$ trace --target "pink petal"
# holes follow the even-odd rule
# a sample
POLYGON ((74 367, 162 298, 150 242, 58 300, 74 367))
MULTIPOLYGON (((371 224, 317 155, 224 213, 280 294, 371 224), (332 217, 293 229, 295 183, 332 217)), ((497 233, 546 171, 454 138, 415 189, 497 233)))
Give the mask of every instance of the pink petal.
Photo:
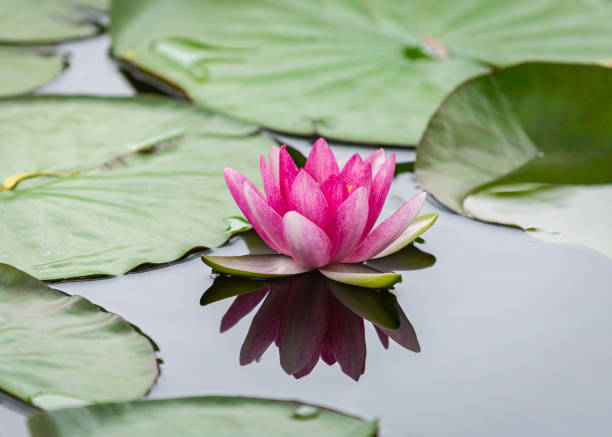
POLYGON ((393 242, 410 224, 416 216, 424 201, 426 196, 425 191, 414 197, 406 203, 371 232, 362 241, 351 255, 342 262, 349 263, 354 263, 363 261, 371 258, 379 253, 393 242))
POLYGON ((434 213, 429 213, 416 217, 404 231, 399 236, 380 252, 373 256, 372 258, 380 258, 385 257, 401 250, 421 235, 434 224, 438 217, 438 214, 434 213))
POLYGON ((232 168, 226 167, 224 170, 224 177, 231 194, 235 201, 247 220, 252 224, 252 215, 244 194, 244 184, 247 180, 247 178, 237 171, 232 168))
POLYGON ((369 162, 372 166, 372 170, 373 178, 377 174, 379 170, 386 161, 386 154, 383 148, 377 150, 371 154, 367 157, 365 162, 369 162))
POLYGON ((354 154, 348 161, 340 174, 342 178, 349 187, 349 190, 355 189, 363 186, 370 189, 372 178, 371 164, 363 161, 359 154, 354 154))
POLYGON ((271 207, 263 196, 259 191, 249 180, 244 181, 244 191, 245 197, 251 212, 251 223, 253 227, 259 235, 270 247, 279 252, 286 253, 285 246, 283 239, 282 228, 282 217, 271 207))
POLYGON ((280 172, 279 170, 280 148, 276 146, 272 146, 270 151, 269 158, 269 165, 273 175, 276 185, 280 188, 280 175, 279 177, 280 172))
POLYGON ((279 350, 281 366, 289 374, 296 374, 304 369, 313 368, 319 358, 321 345, 328 326, 329 310, 329 293, 325 287, 312 286, 311 281, 304 281, 295 287, 283 315, 280 328, 279 343, 279 350))
POLYGON ((326 231, 331 240, 333 246, 332 261, 339 261, 351 254, 361 239, 368 215, 368 193, 366 188, 362 187, 353 191, 351 195, 341 204, 331 218, 326 231))
POLYGON ((317 268, 328 264, 331 258, 332 244, 326 233, 317 225, 296 211, 289 211, 284 216, 282 220, 282 225, 285 242, 288 252, 294 259, 300 265, 311 268, 317 268))
POLYGON ((287 199, 287 204, 290 209, 298 212, 322 228, 326 227, 328 216, 328 204, 325 197, 318 184, 306 170, 299 170, 291 188, 289 195, 287 199))
POLYGON ((314 144, 307 159, 305 166, 306 171, 312 175, 316 181, 321 184, 331 176, 339 175, 340 171, 336 159, 324 138, 319 138, 314 144))
POLYGON ((220 332, 225 332, 234 326, 254 309, 268 293, 268 287, 260 290, 237 296, 221 320, 220 332))
POLYGON ((320 186, 321 190, 327 201, 329 208, 328 212, 330 215, 334 213, 339 206, 349 195, 348 187, 347 186, 343 179, 338 176, 331 176, 320 186))
POLYGON ((289 154, 286 149, 286 145, 283 145, 280 150, 279 155, 279 186, 282 194, 285 199, 287 199, 291 187, 298 171, 297 167, 289 154))
POLYGON ((280 214, 283 215, 287 210, 287 206, 275 179, 272 169, 267 164, 263 155, 260 158, 260 167, 264 189, 268 203, 280 214))
POLYGON ((356 380, 365 372, 366 352, 364 325, 363 319, 352 312, 335 299, 331 299, 333 303, 331 309, 332 315, 329 319, 329 324, 326 337, 333 351, 334 356, 344 373, 356 380))
POLYGON ((390 158, 383 162, 379 170, 373 180, 370 195, 369 204, 370 208, 367 223, 364 230, 363 236, 367 235, 373 227, 382 209, 388 194, 393 179, 395 167, 395 153, 390 158))
POLYGON ((246 365, 254 361, 258 361, 271 344, 276 341, 279 335, 281 319, 285 310, 288 299, 292 292, 286 288, 278 289, 275 288, 271 291, 259 310, 254 317, 246 337, 241 348, 239 361, 241 365, 246 365))

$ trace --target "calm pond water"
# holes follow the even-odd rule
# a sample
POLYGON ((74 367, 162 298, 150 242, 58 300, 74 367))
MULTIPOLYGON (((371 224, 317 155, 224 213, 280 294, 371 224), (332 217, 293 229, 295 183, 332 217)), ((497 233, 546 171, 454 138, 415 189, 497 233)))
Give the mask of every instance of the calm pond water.
MULTIPOLYGON (((385 350, 371 322, 365 322, 366 367, 358 382, 346 374, 361 373, 363 343, 358 341, 343 363, 348 372, 320 361, 310 373, 297 379, 283 371, 297 367, 288 360, 282 366, 278 348, 272 344, 259 361, 241 367, 239 360, 242 346, 258 308, 252 311, 222 334, 219 326, 234 299, 226 299, 203 306, 200 301, 215 279, 198 257, 163 268, 109 279, 57 284, 55 288, 82 295, 139 326, 158 343, 163 361, 161 377, 149 397, 158 398, 208 394, 230 394, 291 399, 326 405, 369 418, 381 417, 381 437, 454 436, 545 436, 606 435, 612 427, 612 387, 610 335, 612 331, 612 265, 608 259, 589 248, 542 243, 519 230, 472 221, 449 212, 429 200, 422 212, 439 212, 438 222, 424 236, 426 243, 406 252, 393 267, 403 272, 403 282, 396 287, 397 301, 413 328, 412 349, 404 347, 392 340, 385 350)), ((71 54, 71 68, 46 88, 42 92, 116 94, 133 94, 133 90, 107 58, 108 38, 100 37, 59 47, 71 54)), ((24 415, 0 405, 0 437, 25 437, 24 415)), ((389 203, 391 207, 420 191, 410 173, 397 177, 389 203)), ((343 311, 336 296, 330 299, 328 290, 316 288, 317 278, 310 285, 321 298, 308 311, 328 305, 330 311, 343 311)), ((244 254, 250 249, 244 237, 237 237, 214 254, 244 254)), ((357 150, 346 146, 334 147, 339 160, 357 150)), ((413 151, 397 150, 399 161, 413 160, 413 151)), ((307 342, 313 338, 296 330, 292 338, 307 342)), ((302 152, 307 152, 306 141, 292 141, 302 152)))

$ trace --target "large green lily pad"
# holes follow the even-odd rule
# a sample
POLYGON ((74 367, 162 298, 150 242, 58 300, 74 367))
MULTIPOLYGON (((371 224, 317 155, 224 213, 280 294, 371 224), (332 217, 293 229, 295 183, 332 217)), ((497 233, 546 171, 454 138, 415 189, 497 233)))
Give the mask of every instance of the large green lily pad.
POLYGON ((89 36, 98 33, 100 27, 95 22, 93 14, 107 9, 110 0, 3 0, 0 4, 0 44, 45 44, 89 36))
POLYGON ((0 100, 0 180, 5 191, 0 191, 0 261, 12 264, 42 279, 56 279, 94 275, 118 275, 144 263, 162 263, 176 260, 193 248, 220 246, 236 229, 233 224, 248 228, 243 221, 230 219, 241 214, 224 185, 223 166, 234 167, 253 180, 259 179, 259 155, 268 151, 273 142, 268 136, 255 133, 254 127, 189 105, 162 98, 33 97, 0 100))
POLYGON ((100 405, 38 413, 27 419, 31 437, 148 437, 153 435, 160 437, 189 436, 242 437, 271 437, 374 437, 377 431, 377 421, 370 422, 327 409, 305 405, 295 402, 233 397, 195 397, 100 405))
POLYGON ((67 295, 48 286, 14 267, 0 263, 0 389, 32 405, 43 408, 52 408, 90 403, 133 400, 141 397, 148 392, 158 376, 158 365, 152 343, 134 327, 117 315, 109 313, 81 297, 67 295))
POLYGON ((53 80, 62 70, 64 66, 64 61, 62 57, 58 55, 47 55, 43 56, 34 52, 0 47, 0 92, 0 96, 8 96, 21 94, 29 92, 38 88, 53 80))
POLYGON ((444 103, 432 119, 418 149, 415 169, 420 184, 449 208, 464 215, 492 222, 518 226, 546 241, 584 244, 612 257, 612 235, 610 231, 612 211, 612 139, 612 69, 595 66, 531 63, 517 66, 475 79, 458 88, 444 103))
POLYGON ((465 80, 488 71, 491 66, 502 66, 528 60, 594 62, 612 57, 612 3, 606 0, 517 0, 510 2, 491 0, 411 0, 356 1, 352 0, 269 0, 265 1, 185 0, 178 5, 174 0, 118 0, 111 5, 113 48, 115 56, 173 84, 202 105, 273 129, 300 134, 316 134, 338 139, 385 144, 416 144, 428 120, 448 92, 465 80))

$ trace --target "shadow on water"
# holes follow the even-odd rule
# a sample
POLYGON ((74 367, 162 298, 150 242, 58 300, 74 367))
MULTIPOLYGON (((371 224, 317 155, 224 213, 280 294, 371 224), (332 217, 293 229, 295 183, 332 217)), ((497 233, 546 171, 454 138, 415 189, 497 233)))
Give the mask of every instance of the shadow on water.
MULTIPOLYGON (((415 330, 400 306, 395 295, 388 290, 376 290, 344 284, 326 278, 316 271, 292 277, 269 280, 262 280, 221 275, 216 277, 211 287, 204 292, 200 302, 203 307, 225 299, 234 298, 233 302, 221 320, 220 331, 225 333, 252 312, 256 311, 240 351, 240 364, 245 365, 259 361, 267 349, 274 343, 279 350, 280 365, 287 374, 300 378, 309 374, 321 359, 330 366, 337 363, 345 374, 356 380, 365 372, 366 356, 365 326, 367 321, 373 326, 384 348, 388 348, 390 339, 411 352, 420 352, 420 347, 415 330)), ((411 245, 396 254, 370 262, 369 265, 380 270, 391 270, 406 271, 426 268, 435 264, 435 257, 411 245)), ((246 243, 251 252, 259 252, 260 246, 255 238, 246 243)))

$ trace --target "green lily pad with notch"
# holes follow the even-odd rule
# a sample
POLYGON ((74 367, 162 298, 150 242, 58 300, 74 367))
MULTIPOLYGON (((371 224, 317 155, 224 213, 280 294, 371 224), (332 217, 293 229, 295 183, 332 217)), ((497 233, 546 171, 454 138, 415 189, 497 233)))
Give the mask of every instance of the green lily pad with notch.
POLYGON ((62 41, 86 37, 99 33, 100 27, 96 15, 108 10, 109 0, 1 0, 0 5, 0 44, 29 44, 33 45, 58 43, 62 41))
POLYGON ((430 117, 448 93, 462 82, 497 67, 529 60, 569 62, 602 62, 612 57, 612 3, 606 0, 517 0, 510 2, 490 0, 419 0, 415 1, 393 0, 362 1, 346 0, 269 0, 265 1, 187 0, 178 4, 173 0, 114 0, 111 6, 113 54, 127 64, 174 85, 199 104, 272 129, 304 135, 315 134, 348 141, 404 145, 417 143, 430 117))
POLYGON ((377 421, 368 421, 321 407, 313 407, 296 402, 249 398, 212 396, 142 401, 91 406, 38 413, 27 419, 31 437, 100 437, 104 436, 125 437, 142 437, 154 435, 160 437, 188 436, 259 437, 277 436, 306 437, 375 437, 378 427, 377 421))
POLYGON ((79 296, 71 296, 49 287, 35 278, 9 265, 0 264, 0 390, 34 406, 45 409, 104 402, 135 400, 145 395, 156 381, 159 371, 153 343, 136 328, 115 314, 110 313, 79 296))
POLYGON ((458 213, 485 221, 521 227, 534 236, 546 241, 586 245, 612 257, 612 235, 610 231, 612 211, 612 125, 612 69, 586 65, 527 63, 474 79, 461 86, 449 96, 432 119, 419 146, 415 168, 419 183, 441 202, 458 213))
POLYGON ((64 67, 64 59, 59 55, 44 55, 31 51, 20 49, 0 47, 0 92, 0 96, 12 96, 30 92, 50 82, 60 74, 64 67))
POLYGON ((142 264, 158 264, 176 260, 194 248, 220 246, 236 231, 245 229, 245 221, 234 219, 241 214, 228 192, 223 175, 224 166, 234 167, 253 180, 259 180, 259 154, 267 154, 273 142, 267 135, 256 133, 256 127, 170 99, 147 97, 125 98, 66 97, 43 96, 0 100, 0 228, 0 262, 10 263, 41 279, 60 279, 85 276, 122 274, 142 264))

